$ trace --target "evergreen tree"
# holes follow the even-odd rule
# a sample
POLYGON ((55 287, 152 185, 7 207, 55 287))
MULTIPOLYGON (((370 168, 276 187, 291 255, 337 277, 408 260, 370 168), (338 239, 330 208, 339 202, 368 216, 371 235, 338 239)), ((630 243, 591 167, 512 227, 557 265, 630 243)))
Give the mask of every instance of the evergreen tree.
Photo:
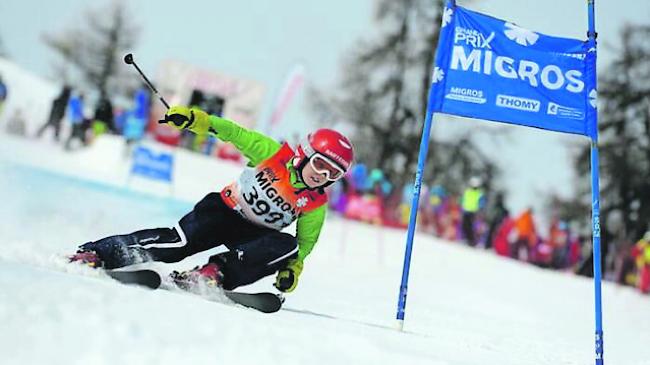
MULTIPOLYGON (((603 237, 611 237, 615 242, 636 242, 650 226, 650 26, 626 25, 622 30, 619 44, 616 50, 617 57, 599 77, 599 143, 601 178, 601 227, 603 231, 603 237)), ((579 179, 577 197, 573 199, 559 203, 559 210, 566 215, 589 217, 591 205, 590 174, 590 148, 582 148, 576 156, 575 167, 579 179)), ((591 221, 583 218, 583 224, 587 229, 591 221)))
MULTIPOLYGON (((326 118, 342 120, 355 128, 353 140, 358 158, 370 167, 379 167, 397 186, 412 181, 418 157, 419 147, 442 16, 444 0, 380 0, 377 5, 375 20, 381 26, 380 37, 372 41, 360 42, 351 53, 343 69, 343 79, 335 93, 315 91, 312 95, 313 109, 326 118)), ((424 181, 440 183, 453 189, 462 188, 471 175, 480 175, 488 186, 497 172, 496 166, 475 145, 469 133, 450 142, 437 141, 432 138, 424 181)))

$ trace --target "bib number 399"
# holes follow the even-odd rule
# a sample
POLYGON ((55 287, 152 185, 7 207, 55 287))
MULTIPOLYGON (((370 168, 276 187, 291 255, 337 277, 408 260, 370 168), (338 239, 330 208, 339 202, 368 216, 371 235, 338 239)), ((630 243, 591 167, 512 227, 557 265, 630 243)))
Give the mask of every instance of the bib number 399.
POLYGON ((264 218, 264 222, 271 224, 274 224, 279 221, 283 218, 283 214, 278 212, 271 211, 271 207, 269 203, 263 199, 260 199, 259 194, 256 188, 252 185, 251 190, 248 194, 243 192, 242 196, 251 209, 252 212, 256 215, 264 218))

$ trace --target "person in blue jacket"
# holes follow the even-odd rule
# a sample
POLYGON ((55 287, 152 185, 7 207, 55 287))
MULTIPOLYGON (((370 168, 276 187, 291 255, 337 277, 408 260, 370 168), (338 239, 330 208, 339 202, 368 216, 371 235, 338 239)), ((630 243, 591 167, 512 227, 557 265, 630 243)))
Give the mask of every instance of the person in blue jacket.
POLYGON ((148 90, 143 87, 137 90, 134 97, 134 108, 126 112, 125 122, 123 128, 122 133, 126 141, 127 151, 130 153, 132 145, 140 141, 144 135, 149 117, 150 103, 150 98, 148 90))
POLYGON ((4 103, 7 97, 8 92, 7 87, 5 83, 2 78, 2 75, 0 75, 0 114, 1 114, 3 106, 4 103))
POLYGON ((75 139, 79 139, 84 146, 86 142, 84 126, 84 97, 83 92, 72 96, 68 102, 68 118, 72 127, 71 132, 65 144, 65 149, 70 151, 72 142, 75 139))

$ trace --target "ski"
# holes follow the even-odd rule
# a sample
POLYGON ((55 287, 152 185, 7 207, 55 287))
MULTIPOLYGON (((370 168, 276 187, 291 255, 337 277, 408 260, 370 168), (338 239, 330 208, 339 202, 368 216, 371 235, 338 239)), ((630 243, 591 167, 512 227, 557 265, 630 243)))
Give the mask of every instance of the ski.
POLYGON ((266 292, 256 293, 247 293, 228 291, 224 291, 227 298, 234 302, 243 306, 257 310, 264 313, 273 313, 280 310, 283 302, 283 298, 275 294, 266 292))
MULTIPOLYGON (((264 313, 273 313, 280 310, 283 302, 283 298, 270 292, 252 293, 246 293, 223 290, 224 289, 216 289, 224 294, 226 298, 235 303, 264 313)), ((125 271, 106 270, 106 273, 112 278, 124 284, 131 285, 138 285, 153 289, 161 288, 162 278, 156 271, 144 269, 143 270, 125 271)))
POLYGON ((137 285, 146 287, 152 289, 158 289, 160 286, 162 281, 160 275, 156 272, 152 270, 119 271, 113 270, 105 270, 108 276, 121 283, 129 285, 137 285))

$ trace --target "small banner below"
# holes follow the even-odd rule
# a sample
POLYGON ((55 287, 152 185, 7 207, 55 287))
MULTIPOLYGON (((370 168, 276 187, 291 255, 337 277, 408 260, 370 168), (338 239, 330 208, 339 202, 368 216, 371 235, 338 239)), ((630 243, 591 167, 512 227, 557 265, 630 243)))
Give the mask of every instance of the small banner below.
POLYGON ((168 152, 156 152, 144 146, 137 146, 133 153, 133 162, 131 170, 131 175, 139 175, 154 180, 168 182, 172 182, 173 163, 174 159, 172 154, 168 152))
POLYGON ((458 6, 448 6, 444 12, 440 37, 432 80, 432 89, 430 97, 430 109, 436 112, 540 128, 549 130, 596 137, 596 129, 595 48, 587 41, 548 36, 522 28, 512 23, 474 12, 458 6))

